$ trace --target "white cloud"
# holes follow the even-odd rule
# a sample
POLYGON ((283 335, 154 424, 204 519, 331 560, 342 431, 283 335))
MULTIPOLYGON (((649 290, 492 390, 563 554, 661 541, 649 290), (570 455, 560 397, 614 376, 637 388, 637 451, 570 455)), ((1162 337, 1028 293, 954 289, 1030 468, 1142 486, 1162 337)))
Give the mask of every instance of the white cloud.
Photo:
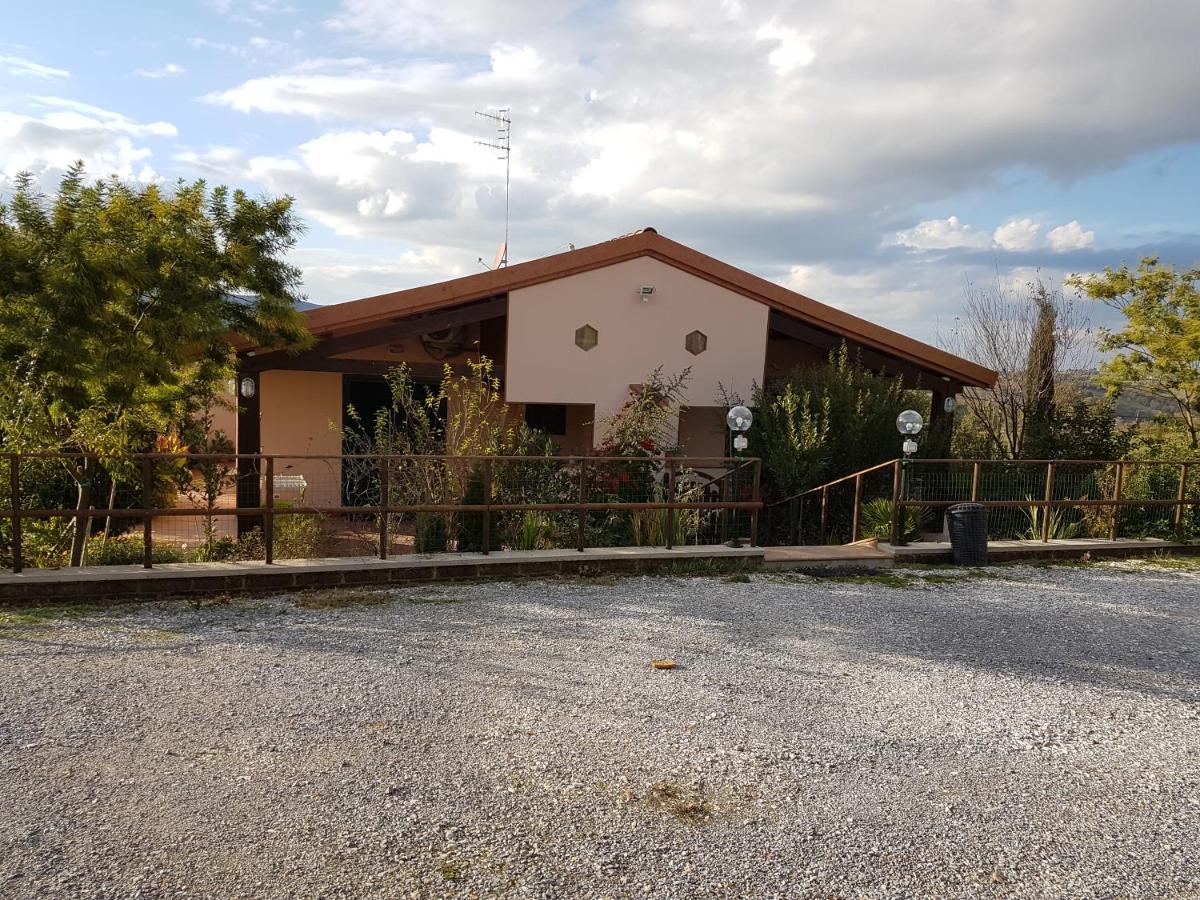
POLYGON ((489 44, 495 42, 497 35, 517 34, 563 23, 585 4, 579 0, 525 0, 519 3, 498 3, 487 0, 344 0, 341 10, 325 24, 334 31, 402 47, 445 48, 465 53, 469 42, 484 40, 489 44))
POLYGON ((290 261, 303 269, 305 281, 304 288, 310 299, 318 303, 333 303, 393 291, 400 285, 429 282, 459 276, 475 270, 461 254, 447 248, 435 246, 426 246, 402 251, 392 256, 383 258, 364 253, 322 247, 298 248, 290 254, 290 261))
POLYGON ((158 79, 177 76, 185 73, 185 68, 175 63, 168 63, 163 66, 151 69, 139 68, 134 70, 134 74, 140 77, 151 79, 158 79))
POLYGON ((1095 234, 1093 230, 1084 231, 1078 220, 1072 221, 1048 231, 1047 238, 1050 249, 1056 252, 1063 252, 1086 248, 1094 244, 1095 234))
POLYGON ((759 28, 755 35, 758 41, 773 41, 778 45, 768 54, 768 62, 779 74, 787 74, 798 68, 809 66, 814 60, 816 52, 811 38, 802 35, 793 28, 781 26, 773 22, 759 28))
POLYGON ((1024 252, 1046 249, 1056 252, 1085 248, 1093 244, 1095 235, 1093 231, 1084 231, 1077 220, 1049 230, 1043 237, 1043 225, 1031 218, 1012 219, 997 227, 990 236, 960 221, 956 215, 944 219, 924 220, 911 228, 897 232, 885 245, 897 245, 920 251, 929 251, 959 249, 990 249, 1012 252, 1024 252))
POLYGON ((65 98, 53 96, 41 96, 34 98, 38 105, 61 111, 46 114, 45 120, 56 127, 65 129, 78 128, 88 128, 98 123, 111 130, 137 136, 150 135, 164 137, 177 136, 177 128, 171 123, 163 121, 140 123, 130 119, 122 114, 96 106, 65 98))
POLYGON ((933 219, 920 222, 912 228, 897 232, 892 240, 894 244, 918 250, 937 250, 957 248, 968 248, 981 249, 991 247, 992 239, 989 235, 976 231, 969 225, 962 223, 957 216, 951 216, 945 219, 933 219))
POLYGON ((838 271, 825 264, 792 266, 782 282, 786 287, 833 306, 878 321, 889 321, 895 326, 914 321, 945 304, 946 299, 940 288, 928 275, 897 266, 838 271))
POLYGON ((302 214, 346 234, 444 248, 453 260, 490 256, 503 226, 503 163, 472 141, 494 134, 472 111, 506 104, 514 109, 512 258, 527 258, 569 241, 581 244, 647 225, 746 267, 782 279, 792 266, 838 264, 837 272, 873 272, 897 255, 879 246, 913 249, 903 257, 944 284, 910 287, 908 270, 887 269, 871 289, 841 285, 865 305, 875 296, 957 297, 958 261, 975 253, 1051 258, 1050 251, 1091 245, 1087 231, 1071 229, 1070 214, 1031 211, 985 221, 925 217, 910 211, 946 205, 965 193, 994 203, 993 189, 1013 170, 1066 180, 1113 169, 1139 153, 1200 140, 1200 82, 1192 76, 1187 36, 1200 31, 1200 4, 1171 4, 1132 42, 1115 0, 1008 0, 1004 5, 960 4, 952 17, 934 0, 855 4, 766 0, 624 0, 611 4, 553 0, 500 4, 487 0, 343 0, 324 22, 305 23, 309 41, 323 28, 327 57, 262 70, 205 98, 245 114, 257 138, 270 133, 278 115, 304 118, 279 132, 309 129, 304 139, 254 155, 196 147, 187 165, 297 196, 302 214))
POLYGON ((1029 217, 1018 220, 1012 220, 996 228, 993 237, 995 244, 1002 249, 1012 251, 1024 251, 1033 249, 1039 245, 1041 226, 1029 217))
POLYGON ((67 78, 70 74, 68 70, 46 66, 21 57, 5 55, 0 55, 0 68, 11 75, 46 79, 51 78, 67 78))
POLYGON ((20 171, 29 171, 51 183, 76 160, 82 160, 90 173, 98 177, 112 174, 145 182, 157 181, 160 176, 149 163, 153 154, 151 148, 133 139, 175 135, 174 127, 164 122, 141 124, 116 113, 55 98, 40 98, 44 105, 53 106, 67 104, 67 110, 49 112, 39 117, 0 111, 0 185, 20 171))

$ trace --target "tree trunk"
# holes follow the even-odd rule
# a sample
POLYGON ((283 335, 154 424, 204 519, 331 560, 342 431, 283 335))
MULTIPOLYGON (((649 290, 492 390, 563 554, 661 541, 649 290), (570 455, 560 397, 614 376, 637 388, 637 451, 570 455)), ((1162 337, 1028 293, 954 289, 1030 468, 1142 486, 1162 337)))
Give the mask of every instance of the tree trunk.
MULTIPOLYGON (((117 480, 115 476, 112 476, 107 506, 107 509, 111 511, 115 506, 115 502, 117 491, 117 480)), ((106 548, 111 531, 112 520, 111 512, 106 516, 104 526, 101 547, 106 548)))
MULTIPOLYGON (((70 558, 70 566, 77 567, 82 565, 88 534, 90 530, 90 518, 76 515, 70 558)), ((77 484, 77 496, 76 513, 91 510, 92 490, 92 478, 94 474, 94 463, 89 459, 84 459, 81 477, 77 484)))

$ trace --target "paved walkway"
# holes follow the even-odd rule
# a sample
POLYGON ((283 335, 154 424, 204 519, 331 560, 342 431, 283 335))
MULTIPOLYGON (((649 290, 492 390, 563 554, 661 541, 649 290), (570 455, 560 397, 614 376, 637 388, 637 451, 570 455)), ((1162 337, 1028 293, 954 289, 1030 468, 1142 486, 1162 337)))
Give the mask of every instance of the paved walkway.
POLYGON ((0 573, 0 601, 79 600, 118 596, 213 593, 474 578, 508 578, 534 575, 595 574, 606 572, 634 572, 664 568, 679 564, 703 566, 707 561, 738 562, 757 567, 765 556, 763 548, 704 545, 670 549, 647 547, 569 549, 404 555, 382 560, 372 557, 277 561, 269 566, 263 562, 191 563, 158 564, 149 570, 135 564, 54 569, 27 569, 20 574, 0 573))
MULTIPOLYGON (((1102 556, 1134 556, 1190 549, 1186 544, 1159 539, 1057 539, 1044 542, 1037 540, 1009 540, 989 541, 988 552, 990 561, 1001 562, 1032 558, 1080 558, 1087 555, 1102 556)), ((903 546, 894 547, 886 543, 880 543, 879 548, 894 555, 898 563, 911 563, 951 561, 951 551, 948 542, 914 542, 903 546)))
MULTIPOLYGON (((81 601, 112 597, 241 592, 461 579, 638 572, 691 564, 739 561, 749 567, 826 571, 891 569, 898 564, 949 562, 952 557, 948 543, 918 542, 900 547, 866 542, 845 545, 757 548, 720 545, 688 546, 671 549, 643 547, 571 549, 406 555, 383 560, 368 557, 252 562, 159 564, 148 570, 138 566, 96 566, 73 569, 28 569, 18 575, 0 572, 0 602, 81 601)), ((1079 558, 1085 556, 1130 556, 1191 549, 1182 544, 1158 540, 1074 540, 990 542, 989 557, 994 563, 1026 558, 1079 558)))
MULTIPOLYGON (((893 546, 887 542, 766 548, 764 567, 782 569, 887 569, 899 564, 941 563, 951 561, 951 548, 947 542, 922 542, 893 546)), ((1191 549, 1187 545, 1159 539, 1124 539, 1120 540, 1063 539, 1044 542, 1037 540, 1002 540, 989 542, 988 553, 990 561, 1003 562, 1034 558, 1081 558, 1085 556, 1134 556, 1191 549)))

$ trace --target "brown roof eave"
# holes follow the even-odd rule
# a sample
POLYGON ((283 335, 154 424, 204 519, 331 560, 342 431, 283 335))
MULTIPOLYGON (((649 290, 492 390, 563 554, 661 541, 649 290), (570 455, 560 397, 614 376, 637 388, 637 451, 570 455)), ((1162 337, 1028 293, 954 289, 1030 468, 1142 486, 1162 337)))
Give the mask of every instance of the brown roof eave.
POLYGON ((651 251, 650 255, 739 293, 765 303, 772 308, 823 330, 839 334, 859 344, 902 359, 967 386, 989 387, 995 383, 998 373, 958 356, 885 328, 720 261, 664 237, 655 236, 670 247, 666 253, 651 251))
POLYGON ((560 278, 567 277, 647 255, 764 304, 783 313, 867 347, 904 360, 965 386, 991 386, 998 376, 991 370, 780 286, 646 229, 614 240, 431 285, 382 294, 310 310, 304 314, 309 330, 321 337, 357 331, 368 326, 494 296, 560 278))

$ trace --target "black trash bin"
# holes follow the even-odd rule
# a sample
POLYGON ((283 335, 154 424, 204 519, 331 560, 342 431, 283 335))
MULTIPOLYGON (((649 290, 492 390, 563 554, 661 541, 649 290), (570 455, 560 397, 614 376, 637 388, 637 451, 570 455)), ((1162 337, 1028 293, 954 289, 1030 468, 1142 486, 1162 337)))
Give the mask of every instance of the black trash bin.
POLYGON ((947 512, 947 524, 951 545, 953 562, 958 565, 967 566, 987 566, 988 510, 984 505, 976 503, 962 503, 949 508, 947 512))

